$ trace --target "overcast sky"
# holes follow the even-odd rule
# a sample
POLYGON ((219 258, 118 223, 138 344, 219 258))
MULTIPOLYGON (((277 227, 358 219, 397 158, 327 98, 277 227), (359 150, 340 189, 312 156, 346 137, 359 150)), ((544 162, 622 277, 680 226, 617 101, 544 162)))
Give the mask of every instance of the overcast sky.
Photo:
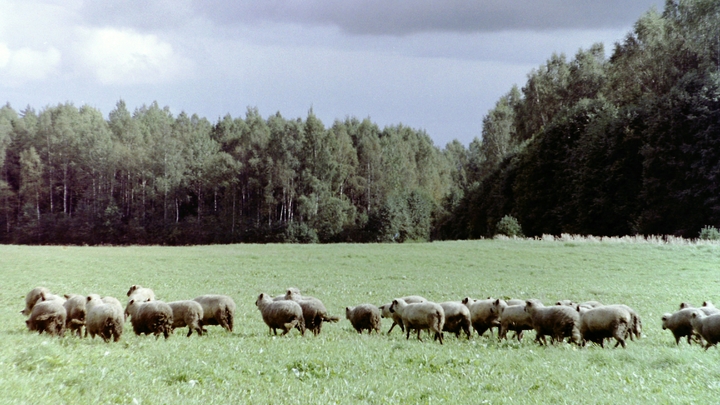
POLYGON ((481 134, 482 117, 513 84, 524 85, 528 73, 558 51, 572 58, 578 49, 603 41, 607 56, 632 28, 633 23, 654 5, 661 12, 664 0, 258 0, 91 0, 0 0, 0 102, 8 102, 18 111, 29 105, 37 110, 66 101, 94 106, 106 116, 122 98, 131 110, 154 101, 176 113, 184 110, 215 121, 222 116, 244 117, 247 106, 257 107, 264 118, 279 111, 286 118, 306 117, 310 107, 326 126, 347 116, 368 117, 382 127, 399 123, 426 131, 440 148, 455 138, 466 145, 481 134))

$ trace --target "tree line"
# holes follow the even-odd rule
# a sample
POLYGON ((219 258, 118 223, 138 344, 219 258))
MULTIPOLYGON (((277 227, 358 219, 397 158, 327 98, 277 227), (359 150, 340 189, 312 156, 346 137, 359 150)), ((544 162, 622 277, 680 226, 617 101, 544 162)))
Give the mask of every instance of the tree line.
POLYGON ((105 119, 99 111, 89 106, 77 107, 70 103, 47 107, 38 112, 29 107, 17 113, 9 104, 0 109, 0 243, 177 244, 250 242, 348 242, 430 240, 435 218, 442 214, 445 196, 456 194, 463 167, 464 147, 456 141, 441 151, 425 132, 397 124, 381 129, 368 119, 346 118, 326 127, 310 110, 305 119, 286 119, 278 113, 263 119, 256 108, 248 108, 244 119, 226 116, 213 123, 204 118, 182 112, 176 116, 156 103, 135 109, 132 114, 121 99, 105 119))
POLYGON ((564 233, 602 235, 673 235, 696 238, 704 225, 720 226, 720 2, 712 0, 667 0, 664 12, 649 11, 635 23, 633 31, 617 44, 609 58, 605 57, 603 45, 579 51, 571 61, 563 55, 553 55, 547 62, 531 72, 523 88, 513 87, 484 118, 482 148, 484 159, 480 180, 471 185, 438 225, 438 233, 445 238, 474 238, 492 235, 499 220, 506 215, 516 218, 527 236, 564 233))

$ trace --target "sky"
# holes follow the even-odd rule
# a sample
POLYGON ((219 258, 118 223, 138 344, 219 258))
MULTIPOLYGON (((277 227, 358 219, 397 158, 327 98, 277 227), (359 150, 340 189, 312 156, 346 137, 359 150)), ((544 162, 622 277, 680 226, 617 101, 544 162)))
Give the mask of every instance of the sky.
POLYGON ((66 102, 95 107, 107 116, 121 98, 131 110, 156 101, 176 114, 182 111, 216 121, 225 115, 244 117, 248 107, 256 107, 264 118, 279 112, 286 118, 306 118, 310 110, 328 126, 347 117, 368 118, 382 127, 399 124, 426 131, 439 148, 456 139, 466 146, 476 137, 481 138, 482 118, 513 85, 523 86, 531 70, 540 66, 554 53, 564 53, 568 58, 598 42, 604 43, 607 57, 632 29, 634 23, 652 7, 662 12, 664 0, 258 0, 0 0, 0 103, 8 102, 18 112, 30 106, 36 110, 66 102))

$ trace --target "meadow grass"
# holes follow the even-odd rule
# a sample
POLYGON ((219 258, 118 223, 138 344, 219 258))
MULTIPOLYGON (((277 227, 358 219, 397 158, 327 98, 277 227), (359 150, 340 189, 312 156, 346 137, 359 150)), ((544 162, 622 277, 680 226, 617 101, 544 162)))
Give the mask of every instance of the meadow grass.
MULTIPOLYGON (((706 298, 720 303, 720 245, 710 244, 633 243, 626 241, 564 238, 551 240, 488 240, 416 244, 328 245, 243 245, 184 247, 54 247, 0 246, 0 265, 3 281, 0 298, 0 403, 96 403, 141 404, 182 403, 493 403, 712 403, 720 396, 720 352, 682 343, 678 348, 670 332, 661 330, 659 318, 685 300, 698 305, 706 298), (473 297, 537 298, 549 304, 559 299, 590 300, 631 305, 643 318, 644 336, 624 349, 579 348, 570 344, 542 347, 533 342, 534 332, 528 332, 523 342, 500 342, 486 335, 468 340, 447 335, 443 346, 426 337, 421 343, 412 335, 409 341, 395 329, 391 335, 358 335, 344 318, 344 307, 363 303, 384 304, 398 296, 418 294, 437 302, 473 297), (55 338, 28 332, 21 314, 25 294, 35 286, 46 286, 56 293, 111 295, 125 301, 125 294, 132 283, 150 287, 162 301, 189 299, 205 293, 228 294, 237 302, 234 334, 212 326, 206 336, 186 338, 184 327, 166 340, 134 335, 129 323, 119 343, 104 343, 101 339, 55 338), (258 293, 282 294, 289 285, 323 300, 330 313, 343 318, 338 324, 326 324, 321 335, 300 337, 295 330, 285 337, 271 337, 254 303, 258 293)), ((392 323, 385 319, 382 328, 385 333, 392 323)))

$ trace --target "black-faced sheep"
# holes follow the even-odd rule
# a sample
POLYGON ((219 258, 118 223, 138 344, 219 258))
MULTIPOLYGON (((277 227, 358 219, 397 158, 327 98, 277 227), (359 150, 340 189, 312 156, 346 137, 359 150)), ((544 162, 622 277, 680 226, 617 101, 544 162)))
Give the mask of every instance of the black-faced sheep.
POLYGON ((282 335, 286 335, 292 328, 297 328, 303 336, 305 332, 305 325, 302 308, 297 302, 290 300, 275 300, 267 294, 261 293, 258 297, 255 303, 261 313, 263 320, 268 326, 270 331, 277 335, 277 328, 283 331, 282 335))
POLYGON ((66 311, 66 329, 70 330, 71 334, 76 333, 78 337, 82 337, 82 330, 85 325, 86 311, 86 297, 81 295, 69 295, 65 295, 66 300, 63 305, 66 311))
POLYGON ((30 315, 34 306, 38 301, 42 301, 42 294, 50 294, 50 290, 44 287, 37 287, 28 292, 25 298, 25 308, 19 312, 26 316, 30 316, 30 315))
POLYGON ((412 329, 417 330, 417 334, 418 340, 422 341, 420 334, 422 330, 427 329, 430 333, 434 333, 434 340, 439 340, 443 345, 443 337, 442 332, 445 320, 445 316, 443 308, 438 304, 431 302, 408 304, 403 299, 394 299, 390 307, 390 312, 396 312, 400 314, 406 334, 406 339, 409 339, 409 335, 412 329))
POLYGON ((61 336, 65 333, 66 317, 66 311, 60 300, 51 300, 49 301, 41 301, 34 304, 28 320, 26 320, 26 325, 30 331, 38 331, 39 335, 45 332, 51 335, 61 336))
POLYGON ((335 323, 339 321, 339 317, 328 315, 327 311, 323 303, 318 298, 307 296, 302 296, 297 289, 293 288, 287 289, 285 299, 295 301, 301 306, 305 323, 305 327, 313 332, 313 334, 317 336, 321 331, 323 321, 324 322, 333 322, 335 323))
MULTIPOLYGON (((233 332, 234 316, 236 307, 235 303, 231 297, 224 295, 203 295, 192 299, 201 304, 203 311, 203 316, 202 325, 218 325, 230 332, 233 332)), ((206 331, 203 327, 203 332, 207 332, 206 331)))
POLYGON ((197 301, 191 300, 180 300, 166 303, 172 309, 173 315, 173 329, 188 326, 188 332, 187 337, 191 336, 192 332, 196 331, 201 337, 203 332, 202 327, 202 322, 204 315, 203 308, 197 301))
POLYGON ((676 345, 679 345, 679 340, 686 335, 688 344, 691 344, 691 340, 694 336, 693 329, 691 322, 692 313, 696 310, 693 308, 685 308, 671 314, 667 313, 662 316, 662 329, 664 330, 669 329, 673 334, 676 341, 676 345))
POLYGON ((439 304, 442 307, 445 314, 445 322, 443 328, 443 332, 454 333, 458 339, 461 332, 464 332, 469 340, 471 336, 471 316, 468 307, 460 302, 451 301, 449 302, 443 302, 439 304))
POLYGON ((525 304, 524 300, 522 305, 510 305, 500 309, 500 328, 498 334, 498 339, 507 339, 507 331, 514 331, 515 335, 514 337, 519 341, 521 341, 525 330, 533 330, 532 320, 529 313, 525 311, 525 304))
MULTIPOLYGON (((388 318, 393 320, 393 323, 387 333, 388 335, 397 324, 400 328, 403 333, 405 332, 404 327, 401 321, 399 314, 390 312, 390 307, 392 303, 388 303, 379 307, 381 314, 381 318, 388 318)), ((425 302, 428 300, 423 297, 415 295, 410 296, 400 297, 408 304, 425 302)))
POLYGON ((583 346, 589 341, 597 343, 604 348, 604 342, 605 338, 613 338, 617 340, 616 348, 618 344, 625 348, 626 346, 625 337, 628 330, 632 324, 632 318, 630 312, 625 308, 618 305, 612 306, 602 306, 590 309, 585 309, 578 304, 578 311, 580 314, 580 326, 579 328, 583 346))
POLYGON ((546 307, 538 300, 531 299, 526 301, 525 309, 531 316, 533 327, 536 332, 536 342, 543 344, 547 344, 545 336, 550 335, 553 343, 557 341, 562 341, 565 337, 569 337, 572 342, 580 343, 579 322, 579 314, 576 309, 568 306, 552 306, 546 307))
POLYGON ((136 335, 145 334, 154 334, 158 339, 161 334, 167 339, 173 331, 173 311, 166 302, 156 300, 140 302, 131 299, 128 304, 129 312, 131 316, 131 324, 136 335))
POLYGON ((712 346, 716 345, 720 340, 720 314, 707 315, 702 311, 696 308, 691 315, 691 323, 694 331, 702 337, 706 341, 705 350, 712 346))
POLYGON ((85 298, 86 314, 86 325, 85 336, 89 335, 93 338, 98 334, 106 343, 111 339, 117 343, 122 335, 125 321, 125 319, 122 306, 118 300, 112 297, 105 297, 101 299, 99 295, 95 294, 91 294, 85 298))
POLYGON ((381 313, 379 308, 371 304, 363 304, 353 307, 346 307, 346 317, 351 323, 354 328, 358 333, 362 333, 363 330, 368 330, 369 335, 375 330, 379 335, 381 324, 381 313))
POLYGON ((466 305, 470 312, 472 325, 475 331, 481 336, 489 329, 492 336, 492 328, 499 327, 499 313, 493 309, 493 304, 496 300, 492 298, 480 300, 477 300, 467 297, 463 299, 462 303, 466 305))

